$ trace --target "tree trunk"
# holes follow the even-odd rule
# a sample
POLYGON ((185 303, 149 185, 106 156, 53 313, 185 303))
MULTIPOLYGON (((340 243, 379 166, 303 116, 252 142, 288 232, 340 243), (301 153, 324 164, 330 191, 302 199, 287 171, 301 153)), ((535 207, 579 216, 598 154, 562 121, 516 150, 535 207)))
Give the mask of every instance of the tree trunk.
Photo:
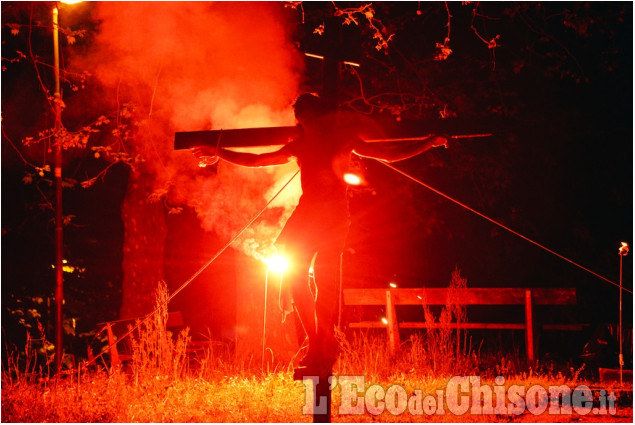
POLYGON ((120 318, 132 318, 141 317, 153 310, 157 283, 164 279, 164 247, 167 230, 163 202, 152 202, 148 200, 148 196, 151 192, 150 179, 146 174, 134 170, 130 175, 127 191, 122 207, 122 218, 124 225, 123 271, 122 294, 123 298, 120 313, 120 318))

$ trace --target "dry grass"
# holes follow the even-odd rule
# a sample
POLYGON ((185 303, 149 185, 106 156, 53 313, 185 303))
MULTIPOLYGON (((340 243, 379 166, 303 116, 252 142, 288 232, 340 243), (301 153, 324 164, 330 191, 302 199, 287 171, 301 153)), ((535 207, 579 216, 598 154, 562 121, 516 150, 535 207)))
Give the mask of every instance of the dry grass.
MULTIPOLYGON (((50 379, 47 370, 50 358, 38 366, 33 348, 28 345, 22 358, 15 356, 4 366, 2 376, 2 422, 311 422, 312 418, 301 413, 306 398, 303 383, 292 379, 292 364, 276 368, 284 372, 264 373, 236 364, 230 351, 212 347, 192 361, 185 352, 189 336, 186 331, 175 337, 166 330, 167 314, 167 290, 162 286, 157 293, 157 310, 153 317, 138 326, 133 335, 133 359, 128 367, 112 369, 95 366, 74 371, 50 379)), ((480 375, 484 384, 493 384, 494 377, 502 373, 506 379, 505 385, 568 385, 572 388, 582 383, 594 385, 579 379, 579 370, 558 371, 552 368, 522 368, 522 360, 503 355, 483 358, 466 346, 464 336, 449 328, 442 327, 438 331, 416 334, 403 344, 402 351, 395 356, 390 356, 385 337, 369 337, 359 333, 353 335, 347 340, 342 337, 343 351, 333 370, 336 375, 364 375, 366 388, 378 383, 385 389, 398 383, 411 395, 416 388, 425 394, 435 394, 436 390, 444 389, 452 375, 480 375)), ((344 422, 566 422, 572 421, 631 422, 633 406, 618 409, 618 416, 581 416, 577 415, 537 416, 527 414, 516 416, 452 415, 412 416, 407 412, 398 416, 385 412, 380 415, 337 415, 341 399, 341 389, 338 385, 333 391, 333 421, 344 422)), ((442 323, 466 319, 460 309, 450 310, 449 304, 437 319, 442 323)), ((466 283, 456 271, 452 284, 457 288, 466 283)), ((427 320, 437 320, 427 311, 427 320)))
MULTIPOLYGON (((63 378, 33 382, 18 381, 11 384, 3 382, 2 406, 2 421, 17 422, 260 422, 311 422, 311 417, 301 414, 305 396, 303 384, 293 380, 290 372, 246 376, 239 375, 216 376, 210 380, 192 376, 173 377, 157 375, 153 377, 146 375, 138 381, 129 373, 118 371, 110 374, 102 370, 79 375, 69 375, 63 378)), ((362 415, 337 415, 337 408, 340 404, 341 389, 337 386, 333 392, 333 420, 340 422, 491 422, 528 421, 532 422, 607 421, 630 421, 632 410, 620 408, 617 416, 584 416, 574 415, 537 417, 529 414, 518 416, 501 416, 465 415, 458 417, 448 412, 444 415, 412 416, 407 412, 397 417, 386 411, 377 417, 368 413, 362 415)), ((396 384, 403 386, 410 395, 414 389, 420 389, 425 394, 435 394, 436 389, 445 389, 449 376, 423 376, 416 371, 399 370, 392 368, 390 373, 384 373, 385 380, 366 376, 366 387, 379 383, 384 389, 396 384)), ((573 386, 583 383, 563 376, 559 380, 536 376, 517 376, 508 378, 505 385, 552 385, 567 384, 573 386)), ((493 384, 493 379, 483 379, 483 383, 493 384)))
POLYGON ((167 330, 169 294, 165 283, 161 282, 156 293, 156 306, 153 314, 144 320, 136 323, 135 330, 130 336, 132 347, 132 372, 137 383, 153 376, 163 376, 170 377, 176 380, 183 376, 187 365, 187 346, 190 340, 189 329, 183 329, 175 339, 171 332, 167 330))

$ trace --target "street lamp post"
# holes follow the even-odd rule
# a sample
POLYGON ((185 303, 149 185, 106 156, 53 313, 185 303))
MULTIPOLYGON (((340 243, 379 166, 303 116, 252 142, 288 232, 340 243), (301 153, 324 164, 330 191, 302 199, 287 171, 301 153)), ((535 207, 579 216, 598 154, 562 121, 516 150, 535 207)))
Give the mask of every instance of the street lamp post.
POLYGON ((63 351, 63 341, 62 324, 63 316, 62 312, 63 298, 63 227, 62 204, 62 139, 59 134, 62 128, 61 120, 62 106, 61 101, 59 55, 59 25, 58 18, 59 12, 56 4, 52 11, 53 23, 54 61, 55 87, 54 99, 55 119, 55 139, 54 143, 55 151, 54 171, 55 183, 55 271, 56 278, 55 293, 56 314, 55 327, 55 362, 56 370, 59 374, 61 370, 63 351))
POLYGON ((623 257, 627 255, 629 251, 629 247, 627 243, 622 242, 618 252, 619 252, 620 259, 619 294, 619 321, 618 330, 619 352, 619 359, 618 357, 620 372, 620 385, 624 384, 623 383, 623 368, 624 364, 623 353, 623 340, 622 336, 623 332, 622 313, 622 295, 623 289, 622 272, 623 270, 622 265, 623 261, 623 257))

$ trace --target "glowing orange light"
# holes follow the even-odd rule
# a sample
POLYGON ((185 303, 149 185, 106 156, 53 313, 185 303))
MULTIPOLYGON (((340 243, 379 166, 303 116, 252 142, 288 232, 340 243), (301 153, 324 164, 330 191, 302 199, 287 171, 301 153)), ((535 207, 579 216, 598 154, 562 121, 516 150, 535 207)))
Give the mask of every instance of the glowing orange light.
POLYGON ((264 260, 265 263, 270 271, 281 274, 285 272, 288 268, 290 264, 288 259, 278 254, 276 254, 264 260))
POLYGON ((347 184, 354 185, 359 185, 362 183, 362 179, 358 175, 351 173, 348 173, 344 174, 344 180, 347 184))
POLYGON ((83 0, 62 0, 61 3, 70 5, 75 4, 77 4, 83 2, 83 0))
MULTIPOLYGON (((61 262, 63 263, 62 268, 63 272, 66 273, 73 273, 77 271, 77 272, 82 273, 86 271, 86 269, 82 267, 78 267, 74 266, 68 264, 68 260, 65 259, 61 262)), ((51 264, 51 268, 55 270, 55 264, 51 264)))
POLYGON ((381 322, 385 325, 389 324, 388 323, 387 319, 385 317, 381 319, 381 322))
POLYGON ((390 285, 389 286, 393 288, 397 288, 397 284, 393 282, 392 282, 388 284, 390 285))
MULTIPOLYGON (((324 60, 324 56, 316 54, 310 53, 305 53, 305 56, 315 58, 317 59, 324 60)), ((347 61, 343 61, 344 64, 356 67, 360 67, 360 64, 353 62, 347 61)))

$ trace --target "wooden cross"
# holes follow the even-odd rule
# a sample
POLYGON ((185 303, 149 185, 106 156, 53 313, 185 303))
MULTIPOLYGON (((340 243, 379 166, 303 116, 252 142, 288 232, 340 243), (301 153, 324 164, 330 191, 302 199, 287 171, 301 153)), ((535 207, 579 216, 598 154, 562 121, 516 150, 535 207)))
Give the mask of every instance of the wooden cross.
MULTIPOLYGON (((294 126, 280 127, 250 128, 219 130, 179 132, 175 133, 174 149, 179 150, 201 145, 220 146, 227 148, 283 145, 298 136, 298 128, 294 126)), ((323 86, 321 95, 331 110, 336 111, 340 70, 343 63, 356 65, 350 58, 346 58, 340 49, 342 45, 341 34, 342 23, 333 19, 325 21, 325 42, 321 52, 306 54, 323 60, 323 86)), ((358 135, 364 140, 372 142, 401 142, 407 140, 424 139, 432 133, 455 134, 458 126, 456 120, 430 120, 405 123, 391 120, 368 129, 358 135)), ((314 382, 312 379, 319 379, 319 383, 315 380, 314 393, 315 406, 323 406, 319 402, 324 399, 326 409, 313 412, 313 422, 330 422, 331 393, 328 380, 332 372, 331 367, 316 374, 299 367, 294 375, 294 379, 302 379, 307 386, 314 382)), ((477 131, 481 133, 485 132, 482 122, 463 123, 459 127, 468 128, 470 133, 477 131)))

